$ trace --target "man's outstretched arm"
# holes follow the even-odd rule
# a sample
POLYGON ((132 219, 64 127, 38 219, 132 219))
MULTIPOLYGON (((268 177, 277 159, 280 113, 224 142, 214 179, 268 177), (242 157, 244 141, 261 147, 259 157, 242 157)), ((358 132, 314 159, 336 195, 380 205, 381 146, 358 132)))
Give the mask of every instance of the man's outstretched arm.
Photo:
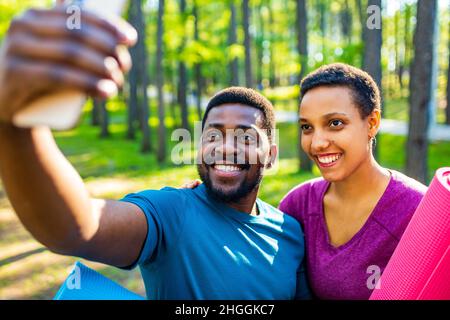
POLYGON ((32 99, 48 92, 70 89, 78 89, 95 96, 109 97, 122 83, 124 71, 130 68, 130 60, 127 52, 118 48, 135 43, 135 30, 123 23, 112 23, 83 12, 82 29, 77 32, 71 32, 65 26, 67 17, 63 8, 28 12, 13 22, 6 38, 0 59, 0 175, 11 203, 21 221, 36 239, 55 252, 68 255, 74 255, 121 267, 129 266, 136 260, 146 238, 147 228, 146 218, 141 210, 133 204, 115 201, 92 199, 86 189, 82 179, 58 148, 49 129, 44 127, 22 129, 12 126, 11 121, 13 113, 22 108, 32 99))

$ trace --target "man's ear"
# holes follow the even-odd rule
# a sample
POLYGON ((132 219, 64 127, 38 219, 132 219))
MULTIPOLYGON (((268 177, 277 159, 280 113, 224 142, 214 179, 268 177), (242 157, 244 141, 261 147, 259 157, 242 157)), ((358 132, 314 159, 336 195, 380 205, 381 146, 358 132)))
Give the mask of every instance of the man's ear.
POLYGON ((266 164, 266 168, 268 169, 273 167, 277 158, 278 152, 278 148, 276 144, 271 144, 269 152, 269 156, 266 164))
POLYGON ((372 138, 373 137, 375 137, 378 132, 380 126, 381 120, 381 110, 377 109, 374 109, 368 117, 368 136, 372 138))

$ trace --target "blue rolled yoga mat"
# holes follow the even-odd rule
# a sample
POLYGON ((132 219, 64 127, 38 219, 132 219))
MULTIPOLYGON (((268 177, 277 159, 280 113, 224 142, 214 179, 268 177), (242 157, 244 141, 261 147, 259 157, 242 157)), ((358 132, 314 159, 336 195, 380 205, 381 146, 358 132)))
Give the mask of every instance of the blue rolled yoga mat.
POLYGON ((71 273, 61 286, 54 298, 54 300, 145 300, 145 298, 137 294, 132 292, 78 261, 74 266, 71 273))

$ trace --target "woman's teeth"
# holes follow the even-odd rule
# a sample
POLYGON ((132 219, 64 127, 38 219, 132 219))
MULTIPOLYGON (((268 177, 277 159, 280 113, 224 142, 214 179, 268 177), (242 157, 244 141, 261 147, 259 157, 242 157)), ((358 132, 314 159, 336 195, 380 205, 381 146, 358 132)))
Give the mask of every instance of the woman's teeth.
POLYGON ((337 154, 339 155, 325 156, 324 157, 318 156, 318 158, 319 162, 325 164, 329 164, 334 162, 338 160, 341 156, 341 154, 337 154))
POLYGON ((232 172, 241 171, 242 169, 236 166, 232 165, 219 165, 217 164, 213 167, 218 170, 228 172, 232 172))

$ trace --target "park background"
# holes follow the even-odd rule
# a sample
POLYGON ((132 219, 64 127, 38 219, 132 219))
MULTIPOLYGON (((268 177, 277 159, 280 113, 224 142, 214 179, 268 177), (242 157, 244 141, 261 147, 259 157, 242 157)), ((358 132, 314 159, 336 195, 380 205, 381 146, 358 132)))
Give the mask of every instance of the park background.
MULTIPOLYGON (((324 64, 335 62, 344 62, 366 69, 381 86, 383 97, 383 129, 378 136, 376 156, 382 165, 408 174, 428 184, 437 168, 450 165, 450 108, 449 104, 450 0, 252 0, 248 1, 220 0, 134 0, 129 2, 124 17, 134 25, 141 39, 131 52, 135 62, 124 88, 117 97, 108 101, 88 101, 84 109, 80 125, 72 131, 54 132, 58 145, 83 178, 92 196, 119 199, 128 193, 151 188, 157 189, 167 185, 176 186, 197 177, 195 165, 174 165, 170 159, 171 150, 178 141, 171 141, 171 133, 178 128, 193 130, 195 121, 199 121, 208 98, 218 90, 231 85, 252 87, 262 92, 272 101, 277 111, 280 149, 278 174, 265 177, 259 197, 275 206, 292 187, 319 174, 317 168, 307 161, 299 150, 298 127, 296 120, 298 108, 299 80, 310 71, 324 64), (370 28, 377 25, 376 7, 381 9, 381 28, 370 28), (366 9, 376 4, 375 11, 366 9)), ((0 299, 51 299, 68 274, 73 263, 80 259, 53 254, 36 242, 22 226, 15 215, 0 182, 0 299)), ((50 7, 53 1, 37 0, 0 0, 0 43, 3 39, 13 17, 30 7, 50 7)), ((132 290, 144 296, 144 287, 138 270, 129 272, 96 263, 86 262, 90 266, 132 290)))

